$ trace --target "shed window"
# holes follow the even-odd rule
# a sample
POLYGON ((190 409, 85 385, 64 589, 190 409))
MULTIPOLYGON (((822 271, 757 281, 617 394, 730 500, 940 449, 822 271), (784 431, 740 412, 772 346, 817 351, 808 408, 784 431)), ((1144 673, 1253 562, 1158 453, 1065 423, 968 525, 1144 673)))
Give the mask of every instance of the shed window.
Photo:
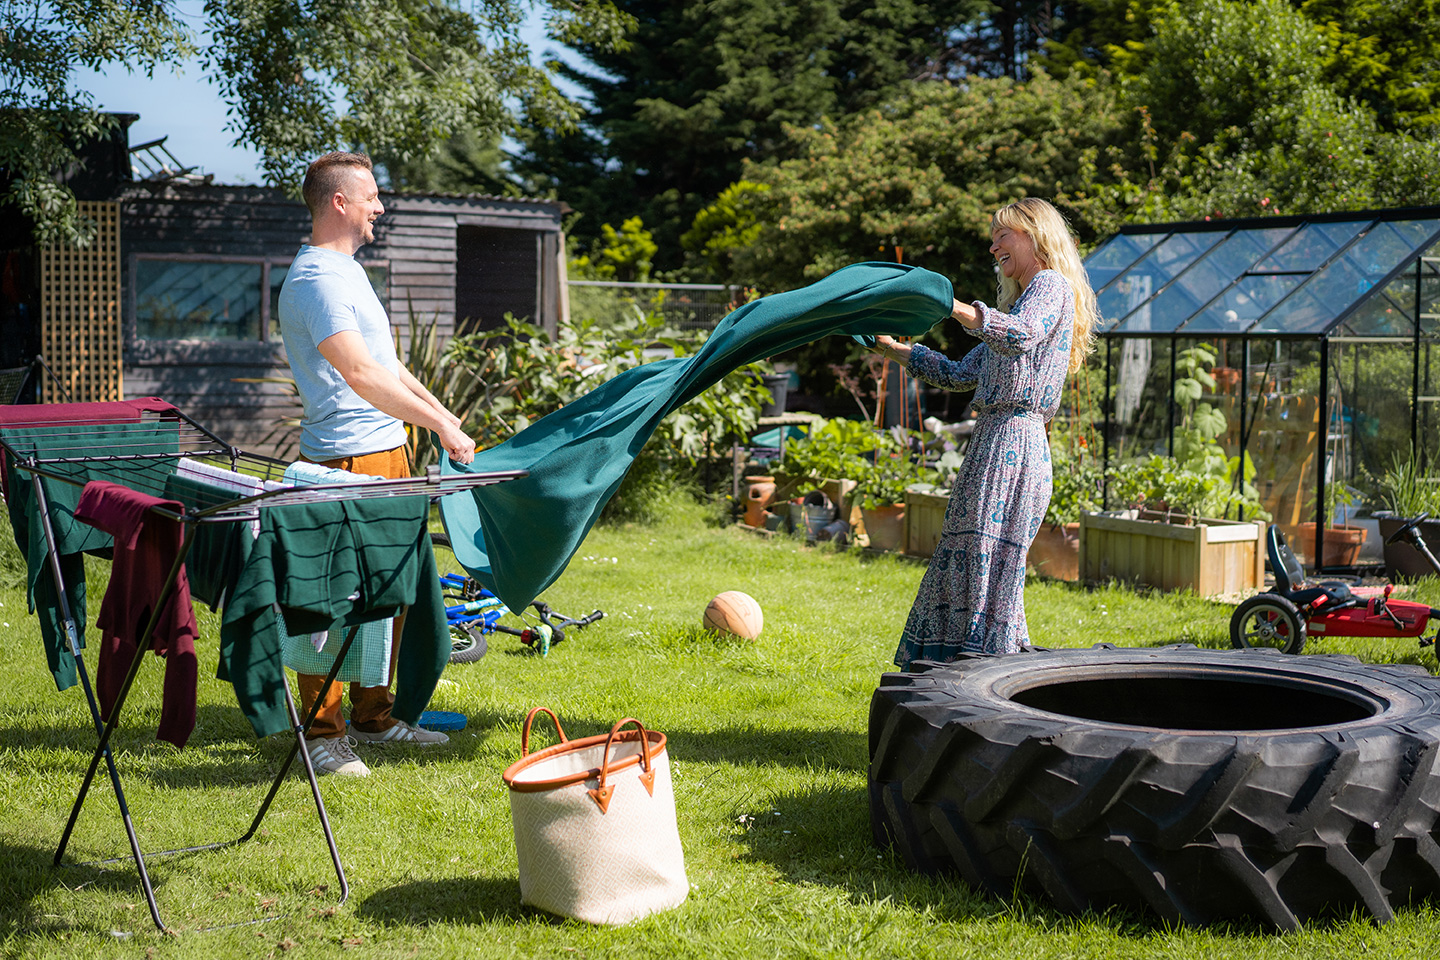
MULTIPOLYGON (((133 296, 136 339, 144 341, 200 341, 207 342, 278 341, 278 297, 291 261, 236 257, 199 257, 187 255, 152 255, 133 258, 133 296)), ((388 262, 373 261, 363 264, 366 274, 382 303, 388 307, 388 262)))
POLYGON ((139 339, 232 340, 254 340, 260 337, 262 264, 171 261, 140 259, 135 266, 136 333, 139 339))

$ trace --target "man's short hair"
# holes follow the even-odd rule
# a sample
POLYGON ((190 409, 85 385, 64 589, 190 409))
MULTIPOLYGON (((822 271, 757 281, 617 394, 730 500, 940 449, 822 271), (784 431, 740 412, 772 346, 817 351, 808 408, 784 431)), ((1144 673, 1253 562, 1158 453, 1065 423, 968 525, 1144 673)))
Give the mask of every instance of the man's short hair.
POLYGON ((341 190, 350 171, 356 168, 373 171, 373 163, 366 154, 336 151, 326 154, 313 161, 307 169, 302 186, 302 195, 312 217, 325 207, 336 191, 341 190))

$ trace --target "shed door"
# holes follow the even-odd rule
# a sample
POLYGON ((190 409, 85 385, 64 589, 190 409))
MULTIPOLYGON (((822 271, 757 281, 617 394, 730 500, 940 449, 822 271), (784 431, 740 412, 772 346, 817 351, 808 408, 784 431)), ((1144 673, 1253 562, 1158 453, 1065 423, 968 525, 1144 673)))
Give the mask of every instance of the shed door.
POLYGON ((456 333, 493 329, 502 326, 505 312, 538 323, 540 308, 540 233, 530 230, 460 225, 457 229, 456 261, 456 333))

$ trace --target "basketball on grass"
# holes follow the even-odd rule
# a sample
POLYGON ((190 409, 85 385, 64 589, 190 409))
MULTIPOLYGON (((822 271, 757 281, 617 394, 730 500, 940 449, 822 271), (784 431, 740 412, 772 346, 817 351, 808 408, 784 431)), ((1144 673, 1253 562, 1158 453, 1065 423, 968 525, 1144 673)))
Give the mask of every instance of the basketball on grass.
POLYGON ((749 640, 757 639, 763 628, 763 612, 755 599, 740 591, 726 591, 713 598, 706 607, 703 622, 705 629, 734 635, 749 640))

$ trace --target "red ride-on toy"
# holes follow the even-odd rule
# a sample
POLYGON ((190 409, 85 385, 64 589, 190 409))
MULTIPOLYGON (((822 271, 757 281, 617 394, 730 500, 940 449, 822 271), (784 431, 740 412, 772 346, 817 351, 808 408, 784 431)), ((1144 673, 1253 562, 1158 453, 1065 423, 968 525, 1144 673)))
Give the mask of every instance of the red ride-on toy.
MULTIPOLYGON (((1349 584, 1342 581, 1305 582, 1303 569, 1278 528, 1272 525, 1267 534, 1267 550, 1275 581, 1273 590, 1245 600, 1235 611, 1230 623, 1232 645, 1237 648, 1272 647, 1290 654, 1300 653, 1308 635, 1371 637, 1422 637, 1431 618, 1440 618, 1440 611, 1424 604, 1390 599, 1392 586, 1386 585, 1383 596, 1361 597, 1354 594, 1349 584)), ((1440 563, 1430 552, 1418 530, 1422 515, 1388 538, 1388 542, 1406 541, 1417 547, 1440 575, 1440 563)), ((1432 645, 1440 633, 1419 641, 1421 646, 1432 645)))

